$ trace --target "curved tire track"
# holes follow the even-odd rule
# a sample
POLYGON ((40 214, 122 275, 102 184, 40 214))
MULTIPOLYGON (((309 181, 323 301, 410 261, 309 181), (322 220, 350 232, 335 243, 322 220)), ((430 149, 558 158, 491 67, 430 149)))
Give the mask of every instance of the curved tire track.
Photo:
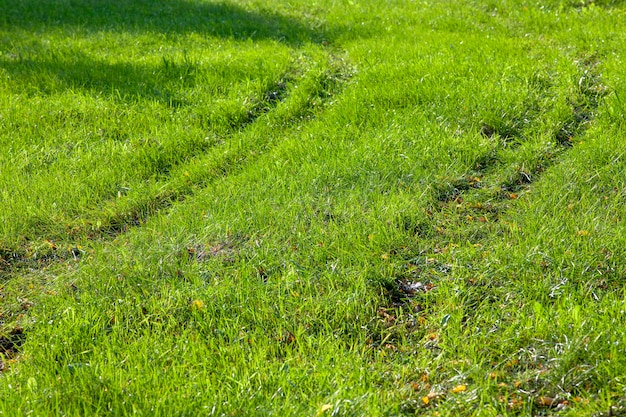
POLYGON ((116 196, 102 202, 108 209, 86 213, 74 223, 67 225, 65 235, 61 237, 38 236, 39 241, 15 250, 0 248, 0 279, 6 279, 16 271, 24 269, 40 269, 52 263, 79 259, 84 251, 79 247, 71 245, 69 250, 58 249, 52 241, 110 240, 130 229, 141 225, 151 217, 179 202, 183 201, 211 182, 241 171, 260 155, 281 142, 276 137, 277 126, 283 130, 314 118, 319 110, 341 92, 346 81, 351 77, 352 69, 343 56, 326 51, 322 59, 301 62, 268 88, 260 98, 253 98, 254 103, 245 116, 229 126, 221 139, 222 144, 205 149, 196 149, 200 154, 191 156, 183 163, 172 166, 168 171, 166 180, 152 183, 145 187, 149 190, 137 196, 131 193, 121 196, 116 196), (238 141, 252 129, 261 129, 254 135, 255 140, 238 141))

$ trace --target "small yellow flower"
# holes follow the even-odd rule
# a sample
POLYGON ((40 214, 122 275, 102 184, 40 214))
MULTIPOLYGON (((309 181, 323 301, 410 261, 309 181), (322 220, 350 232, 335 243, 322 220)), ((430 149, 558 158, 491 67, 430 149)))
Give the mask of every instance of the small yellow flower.
POLYGON ((458 385, 453 388, 452 388, 451 392, 456 394, 459 393, 466 391, 467 387, 465 384, 460 384, 462 385, 458 385))
POLYGON ((195 299, 197 300, 193 300, 190 304, 192 311, 199 311, 203 309, 204 307, 204 302, 201 300, 195 299))
POLYGON ((327 411, 332 409, 334 407, 330 404, 325 404, 323 405, 322 405, 316 414, 318 417, 325 413, 327 411))

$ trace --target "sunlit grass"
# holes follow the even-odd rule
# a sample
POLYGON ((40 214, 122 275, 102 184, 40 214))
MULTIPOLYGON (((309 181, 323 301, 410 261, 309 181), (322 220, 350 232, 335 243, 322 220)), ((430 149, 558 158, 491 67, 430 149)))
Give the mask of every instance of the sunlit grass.
POLYGON ((69 415, 618 415, 624 412, 624 256, 624 35, 621 27, 626 12, 620 2, 371 2, 294 2, 288 3, 184 1, 70 2, 0 0, 0 73, 0 297, 0 414, 69 415))

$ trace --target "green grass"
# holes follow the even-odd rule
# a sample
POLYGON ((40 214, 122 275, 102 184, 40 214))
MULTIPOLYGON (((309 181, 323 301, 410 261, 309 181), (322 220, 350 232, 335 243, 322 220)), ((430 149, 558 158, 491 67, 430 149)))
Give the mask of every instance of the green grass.
POLYGON ((480 415, 612 416, 626 413, 626 311, 625 132, 626 74, 624 70, 626 5, 620 1, 298 1, 285 2, 182 0, 0 1, 0 399, 1 415, 480 415))

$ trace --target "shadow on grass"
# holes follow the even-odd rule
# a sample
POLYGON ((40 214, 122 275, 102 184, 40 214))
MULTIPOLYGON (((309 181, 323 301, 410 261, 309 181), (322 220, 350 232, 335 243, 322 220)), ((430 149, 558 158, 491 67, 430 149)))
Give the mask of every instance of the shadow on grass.
POLYGON ((157 33, 197 33, 203 35, 229 38, 258 40, 263 39, 274 39, 290 44, 299 44, 305 42, 322 42, 328 34, 323 25, 310 22, 305 22, 270 11, 254 12, 246 10, 234 4, 194 0, 0 0, 0 29, 9 30, 17 28, 41 33, 51 28, 69 28, 73 27, 88 31, 152 32, 157 33))
MULTIPOLYGON (((138 99, 154 100, 171 107, 181 107, 189 104, 183 94, 185 88, 191 87, 198 82, 197 75, 200 70, 199 65, 191 60, 175 61, 164 56, 160 63, 150 64, 139 64, 132 62, 121 62, 111 63, 98 60, 78 51, 71 53, 29 52, 24 55, 0 55, 0 72, 4 70, 12 79, 12 89, 24 92, 34 92, 46 94, 53 94, 68 90, 85 90, 91 93, 115 96, 116 100, 131 101, 138 99)), ((218 67, 215 63, 212 67, 213 71, 236 72, 237 68, 230 68, 227 62, 218 67)), ((227 87, 217 86, 210 86, 217 91, 227 87)))
MULTIPOLYGON (((41 92, 49 94, 68 89, 84 89, 100 94, 113 94, 123 99, 147 98, 175 107, 186 106, 186 98, 181 95, 181 90, 194 85, 198 67, 193 61, 173 62, 164 57, 161 65, 149 65, 126 62, 111 63, 97 60, 79 51, 61 52, 37 40, 48 31, 67 31, 67 37, 101 31, 114 33, 183 35, 192 33, 207 37, 217 37, 222 39, 262 41, 273 40, 292 47, 308 43, 320 43, 332 38, 332 33, 338 33, 338 28, 330 28, 319 22, 306 21, 282 15, 270 10, 250 11, 231 3, 191 0, 0 0, 0 33, 5 32, 11 49, 17 52, 4 53, 0 36, 0 70, 10 75, 13 87, 21 91, 41 92), (11 37, 11 33, 25 32, 32 35, 22 41, 11 37)), ((237 69, 224 64, 224 74, 237 73, 237 69)))
MULTIPOLYGON (((67 37, 101 31, 114 33, 183 35, 193 33, 205 37, 249 41, 273 40, 292 47, 308 43, 321 43, 333 38, 340 30, 312 20, 302 20, 282 15, 270 10, 250 11, 232 3, 192 0, 0 0, 0 69, 10 76, 12 87, 20 91, 50 94, 68 89, 88 90, 100 94, 113 94, 122 100, 151 99, 173 107, 185 106, 187 99, 180 92, 186 87, 193 87, 200 67, 193 61, 174 62, 165 57, 159 66, 125 62, 110 63, 98 60, 80 51, 57 53, 53 45, 43 43, 47 32, 67 31, 67 37), (22 39, 18 36, 12 36, 11 32, 32 35, 22 39), (2 46, 2 32, 6 33, 6 51, 2 46)), ((215 71, 233 75, 242 70, 225 63, 223 68, 211 67, 215 71)))

